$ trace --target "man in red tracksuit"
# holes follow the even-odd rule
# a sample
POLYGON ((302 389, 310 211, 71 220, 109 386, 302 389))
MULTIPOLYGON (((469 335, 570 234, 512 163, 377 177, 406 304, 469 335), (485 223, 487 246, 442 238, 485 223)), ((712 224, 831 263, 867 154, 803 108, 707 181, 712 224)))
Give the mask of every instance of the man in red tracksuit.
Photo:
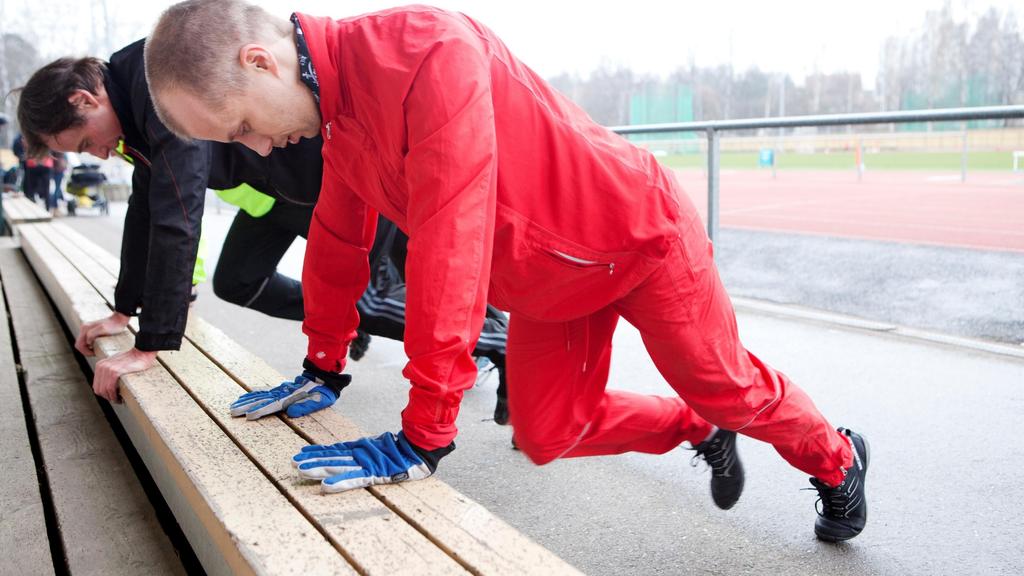
POLYGON ((368 282, 367 256, 379 212, 409 234, 405 376, 412 385, 400 432, 336 445, 307 447, 293 459, 303 478, 322 479, 326 492, 427 477, 454 447, 455 422, 463 392, 473 385, 476 369, 471 355, 488 302, 511 313, 507 350, 510 411, 518 445, 537 465, 559 458, 628 452, 664 453, 688 440, 713 467, 712 494, 723 509, 738 499, 743 477, 735 448, 735 431, 771 443, 788 462, 811 475, 823 503, 815 527, 818 537, 836 542, 857 536, 865 524, 864 479, 869 453, 861 435, 831 426, 801 389, 746 350, 738 339, 734 313, 712 259, 712 247, 692 203, 651 154, 603 128, 514 57, 489 29, 461 14, 416 5, 337 21, 296 14, 286 23, 238 0, 191 0, 168 9, 145 48, 148 79, 160 114, 174 131, 187 137, 240 142, 264 154, 305 137, 323 135, 324 180, 309 235, 303 275, 309 360, 323 370, 341 371, 359 319, 354 305, 368 282), (613 333, 620 316, 639 330, 652 359, 678 396, 669 398, 606 389, 613 333))

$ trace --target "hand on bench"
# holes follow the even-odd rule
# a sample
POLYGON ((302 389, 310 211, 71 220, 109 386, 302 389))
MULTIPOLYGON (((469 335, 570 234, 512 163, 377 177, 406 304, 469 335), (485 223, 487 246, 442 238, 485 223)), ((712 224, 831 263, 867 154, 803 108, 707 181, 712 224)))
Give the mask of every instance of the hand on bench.
POLYGON ((340 492, 380 484, 387 484, 427 478, 435 472, 440 459, 455 449, 455 443, 430 451, 414 446, 400 431, 398 434, 386 433, 376 437, 328 445, 313 445, 305 447, 292 460, 301 478, 309 480, 321 480, 323 491, 329 493, 340 492))
POLYGON ((328 407, 335 403, 339 394, 351 381, 351 375, 328 372, 320 369, 306 359, 303 364, 304 372, 292 381, 286 381, 271 389, 250 392, 242 395, 231 405, 230 412, 233 417, 245 416, 250 421, 284 410, 289 417, 301 417, 328 407))
POLYGON ((75 342, 75 349, 84 355, 88 357, 94 356, 93 344, 96 338, 121 333, 126 329, 130 319, 127 315, 117 312, 113 312, 109 317, 89 322, 82 324, 75 342))
POLYGON ((95 394, 102 397, 115 404, 121 402, 118 385, 120 377, 132 373, 144 371, 152 367, 155 363, 158 352, 154 351, 141 351, 135 348, 131 348, 108 357, 98 362, 94 368, 93 390, 95 394))
MULTIPOLYGON (((118 387, 118 382, 121 376, 146 370, 153 366, 157 355, 157 351, 143 351, 133 348, 113 355, 98 362, 94 370, 93 389, 95 394, 104 398, 113 403, 120 403, 118 387)), ((97 338, 121 333, 125 330, 130 320, 129 316, 115 311, 109 317, 82 324, 75 342, 75 349, 87 357, 95 355, 93 344, 97 338)))

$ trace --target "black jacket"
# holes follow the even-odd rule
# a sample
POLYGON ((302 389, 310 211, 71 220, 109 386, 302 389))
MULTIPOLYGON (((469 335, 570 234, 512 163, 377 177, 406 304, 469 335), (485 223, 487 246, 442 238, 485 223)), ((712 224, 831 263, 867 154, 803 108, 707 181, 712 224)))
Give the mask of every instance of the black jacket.
POLYGON ((319 194, 322 166, 320 139, 307 140, 274 152, 267 159, 241 146, 195 141, 189 143, 176 138, 157 117, 145 79, 143 54, 144 40, 140 40, 111 55, 104 83, 113 108, 120 122, 125 142, 125 151, 132 159, 134 167, 131 194, 124 226, 119 278, 115 292, 115 310, 128 315, 140 314, 140 329, 136 337, 136 349, 147 351, 179 349, 186 324, 193 271, 198 247, 206 188, 227 189, 246 183, 263 192, 285 201, 312 205, 319 194))
POLYGON ((323 163, 321 154, 322 138, 318 136, 312 139, 303 139, 282 149, 274 149, 269 156, 264 157, 239 144, 208 143, 212 156, 207 184, 208 189, 223 190, 233 188, 244 183, 279 200, 295 204, 309 206, 315 205, 319 194, 322 177, 323 163))

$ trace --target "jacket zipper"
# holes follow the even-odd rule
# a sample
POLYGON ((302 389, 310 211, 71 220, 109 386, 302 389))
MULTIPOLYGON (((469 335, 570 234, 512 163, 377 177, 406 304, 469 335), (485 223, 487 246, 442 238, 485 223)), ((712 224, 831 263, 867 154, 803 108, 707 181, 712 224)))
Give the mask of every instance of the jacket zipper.
POLYGON ((585 266, 589 267, 594 266, 598 266, 602 267, 607 266, 610 275, 614 274, 615 263, 606 263, 579 258, 554 249, 548 249, 550 253, 558 257, 567 261, 581 266, 585 266))
POLYGON ((309 207, 317 205, 315 201, 307 201, 302 199, 294 198, 282 192, 274 183, 270 178, 269 173, 268 175, 267 183, 279 197, 287 202, 294 204, 298 206, 309 207))
POLYGON ((123 147, 126 154, 139 160, 148 168, 151 167, 151 163, 141 152, 125 143, 123 147))

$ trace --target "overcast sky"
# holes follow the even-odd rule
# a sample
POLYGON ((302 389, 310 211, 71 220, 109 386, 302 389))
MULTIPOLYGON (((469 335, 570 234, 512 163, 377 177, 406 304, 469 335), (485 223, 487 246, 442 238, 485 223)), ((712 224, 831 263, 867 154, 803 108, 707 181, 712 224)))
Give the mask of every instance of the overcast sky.
MULTIPOLYGON (((464 12, 494 29, 520 58, 543 75, 548 77, 564 72, 586 74, 603 63, 628 66, 642 73, 666 74, 692 61, 701 66, 732 63, 736 71, 756 66, 765 71, 790 73, 799 83, 810 72, 858 71, 867 86, 873 86, 882 42, 889 36, 906 34, 920 27, 926 11, 942 8, 943 0, 737 0, 716 2, 680 0, 615 0, 605 3, 581 0, 436 0, 431 4, 464 12)), ((148 32, 162 8, 173 3, 169 1, 106 0, 112 18, 120 20, 111 35, 114 48, 148 32)), ((404 4, 377 0, 258 0, 259 4, 284 17, 292 11, 341 17, 404 4)), ((90 24, 89 7, 98 1, 78 0, 60 15, 46 14, 46 22, 64 35, 53 39, 52 44, 66 44, 55 51, 83 52, 89 50, 90 24)), ((956 17, 975 17, 991 5, 1004 10, 1018 5, 1018 22, 1024 17, 1024 4, 1019 0, 951 0, 956 17)), ((17 22, 55 1, 0 0, 4 22, 17 22)), ((55 57, 54 45, 39 47, 48 57, 55 57)))

